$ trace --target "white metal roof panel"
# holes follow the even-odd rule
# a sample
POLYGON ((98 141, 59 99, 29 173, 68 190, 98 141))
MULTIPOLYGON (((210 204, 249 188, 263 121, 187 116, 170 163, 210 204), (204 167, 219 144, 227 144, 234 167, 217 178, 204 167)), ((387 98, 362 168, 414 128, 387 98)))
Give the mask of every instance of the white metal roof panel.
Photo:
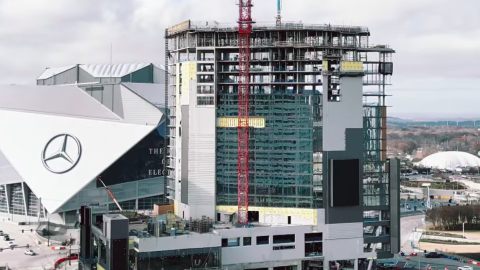
POLYGON ((77 65, 71 65, 69 66, 52 68, 48 68, 36 79, 38 80, 42 80, 47 79, 53 77, 53 76, 61 73, 71 69, 75 67, 77 65))
POLYGON ((143 68, 149 65, 149 63, 141 63, 137 64, 84 64, 79 66, 91 75, 96 78, 118 78, 134 72, 143 68))
POLYGON ((83 90, 75 86, 29 86, 7 85, 2 85, 0 88, 0 109, 16 110, 34 113, 40 113, 53 114, 74 117, 92 118, 115 121, 122 121, 122 118, 117 115, 104 106, 89 95, 83 90))
POLYGON ((49 213, 53 213, 106 169, 158 126, 143 125, 109 121, 33 113, 0 109, 0 150, 15 170, 28 185, 37 197, 41 199, 43 204, 49 213), (62 159, 52 159, 48 166, 59 167, 71 166, 70 170, 63 173, 53 173, 44 165, 45 161, 42 156, 42 152, 56 149, 63 144, 58 140, 50 145, 51 140, 63 134, 67 134, 75 137, 78 141, 72 140, 68 141, 64 150, 70 159, 77 160, 74 166, 62 159))
POLYGON ((160 69, 165 71, 166 70, 164 65, 157 64, 153 64, 154 66, 160 69))
MULTIPOLYGON (((124 116, 124 120, 130 123, 135 123, 145 125, 154 125, 156 126, 160 124, 159 121, 164 116, 160 109, 143 97, 122 84, 121 83, 120 89, 122 100, 123 110, 124 116)), ((154 84, 147 84, 150 85, 156 85, 154 84)))
POLYGON ((163 84, 136 83, 135 83, 121 83, 129 89, 148 101, 154 105, 163 107, 165 104, 165 85, 163 84))
POLYGON ((0 150, 0 184, 4 185, 2 184, 18 183, 23 181, 19 174, 16 171, 12 166, 3 153, 0 150))
POLYGON ((447 151, 443 152, 438 152, 428 156, 423 159, 419 162, 417 164, 425 167, 443 169, 447 169, 456 168, 457 166, 464 167, 476 167, 480 166, 480 158, 472 154, 466 152, 456 151, 447 151))

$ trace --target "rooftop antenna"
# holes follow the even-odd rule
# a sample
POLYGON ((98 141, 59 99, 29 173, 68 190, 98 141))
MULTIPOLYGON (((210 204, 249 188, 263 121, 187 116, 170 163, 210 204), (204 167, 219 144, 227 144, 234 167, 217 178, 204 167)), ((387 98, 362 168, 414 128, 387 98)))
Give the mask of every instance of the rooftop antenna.
POLYGON ((281 26, 281 12, 282 8, 283 0, 277 0, 277 8, 276 25, 277 27, 281 26))

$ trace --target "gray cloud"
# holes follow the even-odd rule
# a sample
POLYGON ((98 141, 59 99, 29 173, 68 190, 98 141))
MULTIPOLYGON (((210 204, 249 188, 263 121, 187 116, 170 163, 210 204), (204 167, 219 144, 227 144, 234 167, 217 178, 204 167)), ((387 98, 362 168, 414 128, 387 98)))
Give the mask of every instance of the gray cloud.
MULTIPOLYGON (((164 62, 164 28, 186 20, 215 20, 221 22, 235 22, 237 15, 235 0, 46 0, 39 1, 23 0, 0 0, 0 83, 34 83, 36 78, 46 67, 61 66, 79 63, 102 63, 110 61, 110 45, 113 44, 113 62, 164 62)), ((456 112, 476 113, 477 107, 470 102, 479 99, 478 90, 480 70, 477 66, 480 56, 480 0, 459 0, 454 3, 450 0, 367 0, 363 1, 351 0, 320 1, 316 0, 283 0, 284 5, 283 16, 286 21, 302 21, 308 23, 324 23, 368 26, 372 33, 370 42, 376 44, 389 44, 396 49, 393 86, 388 89, 395 96, 388 99, 393 113, 416 110, 420 113, 425 111, 425 107, 408 106, 412 100, 428 100, 429 110, 433 113, 448 113, 442 104, 449 101, 456 112), (445 97, 456 91, 469 94, 468 101, 464 98, 451 97, 445 101, 445 97), (438 94, 432 95, 435 90, 438 94)), ((256 22, 273 21, 276 14, 276 0, 256 0, 253 15, 256 22)))

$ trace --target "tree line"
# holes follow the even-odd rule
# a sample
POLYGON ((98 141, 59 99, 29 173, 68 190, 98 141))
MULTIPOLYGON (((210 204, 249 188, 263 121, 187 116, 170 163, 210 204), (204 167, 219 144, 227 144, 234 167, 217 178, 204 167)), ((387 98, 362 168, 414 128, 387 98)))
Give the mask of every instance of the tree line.
POLYGON ((433 224, 432 225, 433 229, 440 230, 462 230, 462 225, 464 222, 465 230, 476 230, 480 229, 480 205, 459 205, 453 206, 447 205, 449 206, 438 207, 431 209, 427 211, 425 216, 427 221, 433 224))

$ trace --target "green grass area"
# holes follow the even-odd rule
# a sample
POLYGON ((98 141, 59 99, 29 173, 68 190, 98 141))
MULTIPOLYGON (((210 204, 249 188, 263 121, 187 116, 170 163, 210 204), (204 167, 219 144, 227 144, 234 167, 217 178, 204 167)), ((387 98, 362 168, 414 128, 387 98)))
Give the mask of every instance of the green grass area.
POLYGON ((463 239, 466 238, 461 235, 457 234, 449 233, 438 231, 428 231, 424 234, 434 236, 448 237, 455 238, 459 238, 463 239))
POLYGON ((470 242, 461 242, 454 240, 446 240, 428 239, 420 239, 420 242, 430 243, 437 244, 454 245, 480 245, 479 241, 474 243, 470 242))

